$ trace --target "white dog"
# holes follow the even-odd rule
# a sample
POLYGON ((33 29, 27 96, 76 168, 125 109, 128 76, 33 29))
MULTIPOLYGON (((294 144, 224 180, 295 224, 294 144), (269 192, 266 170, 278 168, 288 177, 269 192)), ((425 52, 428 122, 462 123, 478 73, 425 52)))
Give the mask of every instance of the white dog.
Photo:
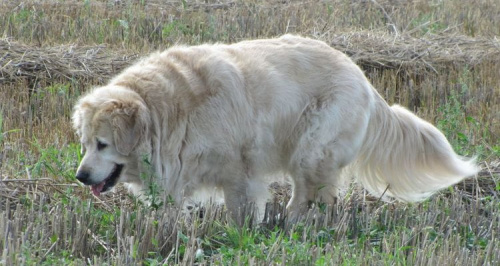
POLYGON ((466 160, 455 154, 445 137, 438 129, 400 106, 388 106, 365 77, 362 71, 344 54, 319 41, 288 35, 275 39, 246 41, 230 45, 221 44, 171 48, 164 52, 153 54, 125 70, 107 85, 93 90, 78 101, 73 116, 73 124, 80 138, 85 155, 77 172, 77 179, 90 186, 95 196, 107 191, 118 182, 128 183, 132 193, 143 196, 153 181, 177 202, 197 196, 197 191, 211 189, 221 191, 228 210, 236 217, 241 207, 253 202, 261 209, 267 200, 268 184, 282 174, 288 175, 293 185, 292 196, 287 206, 290 213, 295 216, 304 211, 309 202, 317 200, 330 204, 334 203, 342 180, 341 171, 349 165, 358 181, 373 194, 389 196, 404 201, 419 201, 440 190, 478 172, 474 160, 466 160), (144 155, 150 160, 156 179, 152 181, 141 177, 144 155))

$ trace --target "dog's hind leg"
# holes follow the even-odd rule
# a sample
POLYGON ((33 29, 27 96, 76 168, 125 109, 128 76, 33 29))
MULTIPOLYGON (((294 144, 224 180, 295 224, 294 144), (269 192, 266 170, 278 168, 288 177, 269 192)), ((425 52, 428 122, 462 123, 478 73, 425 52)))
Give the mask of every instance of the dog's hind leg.
POLYGON ((325 147, 325 155, 321 158, 313 158, 313 156, 305 156, 302 158, 297 158, 295 165, 292 169, 291 173, 293 184, 292 196, 287 206, 289 217, 293 220, 297 219, 300 215, 305 213, 311 204, 320 202, 325 204, 332 205, 336 203, 339 189, 341 182, 339 173, 342 166, 336 161, 332 151, 325 147))
POLYGON ((349 106, 348 101, 321 107, 314 104, 304 111, 292 135, 294 150, 289 159, 287 169, 291 176, 293 183, 292 196, 287 206, 290 217, 296 218, 305 212, 312 202, 320 202, 332 205, 336 203, 339 190, 343 182, 341 175, 342 169, 354 160, 361 146, 366 130, 368 118, 366 114, 362 109, 357 112, 351 112, 355 105, 349 106))

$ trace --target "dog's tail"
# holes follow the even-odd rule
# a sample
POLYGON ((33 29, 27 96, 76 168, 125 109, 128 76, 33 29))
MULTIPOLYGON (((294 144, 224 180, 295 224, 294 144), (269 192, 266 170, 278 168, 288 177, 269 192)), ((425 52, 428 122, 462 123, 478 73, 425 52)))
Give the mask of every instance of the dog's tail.
POLYGON ((368 191, 378 196, 389 196, 399 200, 412 202, 423 200, 439 190, 457 183, 465 178, 476 174, 479 170, 475 163, 475 159, 465 159, 456 154, 443 134, 434 126, 418 117, 411 112, 400 106, 390 106, 376 93, 376 100, 365 139, 357 160, 353 168, 358 179, 368 191))

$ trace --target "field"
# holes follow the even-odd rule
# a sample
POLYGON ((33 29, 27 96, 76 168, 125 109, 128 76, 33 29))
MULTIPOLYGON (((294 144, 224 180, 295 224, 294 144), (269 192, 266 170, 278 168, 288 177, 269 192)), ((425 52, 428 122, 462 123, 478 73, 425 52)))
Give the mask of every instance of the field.
POLYGON ((0 191, 0 265, 102 265, 194 265, 500 265, 500 5, 496 0, 448 1, 356 0, 309 1, 279 0, 222 1, 98 0, 38 0, 12 1, 0 0, 0 191), (284 220, 284 203, 289 195, 286 187, 273 187, 274 201, 268 205, 269 223, 257 225, 249 223, 243 228, 237 228, 229 222, 223 206, 208 206, 201 212, 185 215, 168 202, 158 202, 152 206, 145 206, 119 188, 116 193, 97 198, 73 178, 81 156, 79 144, 70 123, 72 107, 78 97, 90 88, 101 84, 142 55, 177 44, 230 43, 245 39, 274 37, 286 33, 294 33, 319 39, 348 54, 360 65, 374 85, 387 101, 405 106, 441 129, 460 155, 477 157, 483 170, 478 175, 417 204, 379 201, 354 184, 334 208, 320 205, 308 213, 300 223, 291 224, 284 220))

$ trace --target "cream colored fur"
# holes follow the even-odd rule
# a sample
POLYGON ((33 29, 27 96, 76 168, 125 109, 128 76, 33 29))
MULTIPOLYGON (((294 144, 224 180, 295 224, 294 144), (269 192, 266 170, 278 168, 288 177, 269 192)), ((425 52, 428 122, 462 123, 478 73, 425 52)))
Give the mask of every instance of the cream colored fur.
POLYGON ((387 189, 386 195, 405 201, 417 201, 478 172, 473 161, 463 159, 454 153, 447 140, 438 129, 399 106, 388 106, 366 79, 363 73, 347 56, 320 41, 288 35, 277 39, 246 41, 231 45, 218 44, 189 47, 173 47, 164 52, 152 54, 124 71, 105 86, 95 89, 80 99, 75 108, 73 123, 87 151, 78 170, 88 172, 93 183, 104 182, 111 167, 106 164, 124 164, 124 170, 119 180, 131 184, 131 190, 140 196, 148 185, 140 176, 140 162, 145 154, 149 156, 157 178, 155 182, 178 202, 198 196, 197 190, 220 191, 228 210, 234 214, 251 201, 262 209, 268 197, 267 185, 276 180, 276 176, 289 175, 293 186, 293 195, 287 207, 294 216, 304 211, 310 201, 318 200, 334 204, 342 179, 341 170, 349 165, 355 171, 357 179, 373 194, 380 195, 387 189), (109 147, 100 151, 96 149, 96 138, 105 139, 109 147))

